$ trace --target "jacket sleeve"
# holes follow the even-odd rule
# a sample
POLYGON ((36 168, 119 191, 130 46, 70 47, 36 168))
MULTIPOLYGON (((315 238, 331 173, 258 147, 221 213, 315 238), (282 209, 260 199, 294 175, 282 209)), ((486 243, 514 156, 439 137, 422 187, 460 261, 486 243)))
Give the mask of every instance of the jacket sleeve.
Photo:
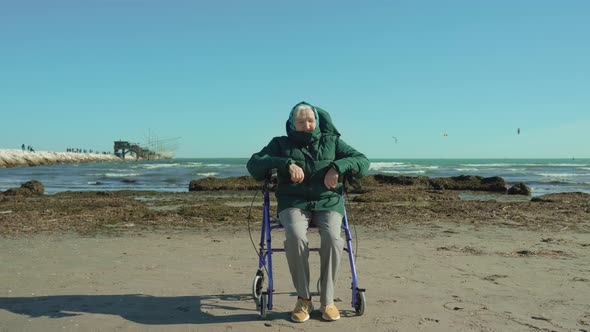
POLYGON ((332 164, 341 175, 347 173, 352 173, 356 178, 360 178, 366 175, 369 169, 370 163, 367 157, 350 146, 340 139, 338 139, 336 143, 336 160, 332 164))
POLYGON ((292 160, 290 158, 281 156, 281 147, 276 137, 270 143, 259 152, 252 155, 247 164, 247 169, 254 179, 258 181, 264 180, 268 173, 272 169, 282 169, 287 167, 292 160))

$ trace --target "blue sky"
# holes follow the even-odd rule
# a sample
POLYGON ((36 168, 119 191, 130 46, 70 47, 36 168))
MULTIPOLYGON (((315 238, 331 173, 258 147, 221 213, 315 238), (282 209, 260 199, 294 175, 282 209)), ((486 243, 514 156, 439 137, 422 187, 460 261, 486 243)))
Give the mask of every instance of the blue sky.
POLYGON ((590 158, 590 19, 590 2, 533 0, 511 1, 284 1, 141 1, 137 0, 53 1, 0 1, 0 148, 18 148, 24 143, 40 150, 64 151, 69 146, 111 151, 114 139, 145 142, 150 130, 161 138, 180 137, 176 157, 248 157, 263 147, 273 136, 284 135, 284 122, 292 105, 304 100, 329 110, 345 141, 371 158, 590 158))

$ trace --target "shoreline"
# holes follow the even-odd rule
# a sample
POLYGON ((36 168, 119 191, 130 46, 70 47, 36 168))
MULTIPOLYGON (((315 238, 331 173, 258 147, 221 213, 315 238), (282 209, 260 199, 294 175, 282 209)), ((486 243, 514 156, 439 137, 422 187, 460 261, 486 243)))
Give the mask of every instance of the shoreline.
POLYGON ((85 163, 105 161, 123 161, 119 157, 112 155, 89 153, 56 152, 48 151, 37 151, 33 152, 14 149, 0 149, 0 168, 8 168, 24 166, 36 166, 69 163, 85 163))

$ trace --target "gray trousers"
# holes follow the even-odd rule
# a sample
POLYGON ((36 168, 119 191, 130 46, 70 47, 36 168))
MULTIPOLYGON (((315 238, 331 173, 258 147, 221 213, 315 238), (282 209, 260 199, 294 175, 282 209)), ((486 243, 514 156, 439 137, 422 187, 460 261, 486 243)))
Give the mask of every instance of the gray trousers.
POLYGON ((343 253, 344 241, 341 237, 341 231, 342 215, 332 211, 306 211, 295 208, 287 208, 279 213, 279 219, 285 230, 286 239, 284 243, 290 273, 298 296, 307 299, 311 298, 310 290, 309 256, 309 247, 307 235, 307 230, 311 220, 319 229, 321 241, 320 246, 320 286, 321 290, 320 299, 321 305, 328 305, 333 303, 335 285, 343 253))

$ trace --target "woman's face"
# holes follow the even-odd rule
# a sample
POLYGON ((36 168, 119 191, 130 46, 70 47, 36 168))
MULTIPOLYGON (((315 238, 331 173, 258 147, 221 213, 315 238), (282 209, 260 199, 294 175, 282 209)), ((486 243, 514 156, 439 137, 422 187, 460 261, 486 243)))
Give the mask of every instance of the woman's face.
POLYGON ((315 113, 310 109, 303 109, 298 112, 294 119, 294 124, 296 131, 309 132, 313 131, 315 129, 316 125, 315 113))

